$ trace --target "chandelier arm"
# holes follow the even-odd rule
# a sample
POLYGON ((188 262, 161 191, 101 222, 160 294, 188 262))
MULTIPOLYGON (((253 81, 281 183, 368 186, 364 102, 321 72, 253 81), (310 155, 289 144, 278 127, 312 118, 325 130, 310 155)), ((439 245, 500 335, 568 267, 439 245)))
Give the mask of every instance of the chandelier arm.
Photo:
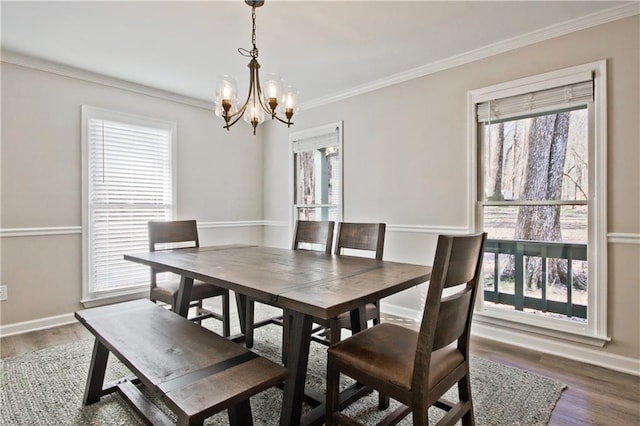
POLYGON ((225 127, 229 128, 239 120, 245 112, 251 98, 255 83, 254 78, 254 61, 256 65, 257 63, 256 59, 252 59, 248 66, 250 70, 250 85, 246 99, 243 104, 237 112, 228 116, 229 121, 233 121, 225 127))
POLYGON ((229 116, 229 124, 227 124, 223 127, 228 129, 241 119, 248 105, 248 102, 245 102, 245 103, 241 109, 237 112, 229 116))
POLYGON ((259 66, 255 68, 255 79, 259 103, 264 112, 271 116, 273 118, 275 115, 275 109, 272 111, 270 107, 266 104, 265 105, 264 100, 263 93, 261 87, 259 75, 259 66))
POLYGON ((286 121, 280 118, 277 114, 273 114, 272 119, 275 119, 285 124, 287 124, 287 126, 293 125, 294 123, 290 121, 286 121))

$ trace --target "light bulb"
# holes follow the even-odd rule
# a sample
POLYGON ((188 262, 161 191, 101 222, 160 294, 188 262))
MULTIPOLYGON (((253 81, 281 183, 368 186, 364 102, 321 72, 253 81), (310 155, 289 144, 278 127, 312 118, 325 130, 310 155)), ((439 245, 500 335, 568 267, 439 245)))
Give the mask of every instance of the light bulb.
POLYGON ((298 98, 299 92, 295 87, 291 86, 287 86, 284 92, 283 96, 283 100, 279 107, 281 113, 285 115, 288 120, 298 111, 298 98))
POLYGON ((254 99, 252 99, 244 112, 243 119, 248 123, 255 127, 256 126, 261 123, 265 121, 265 114, 263 109, 257 103, 254 99))
POLYGON ((215 109, 214 111, 216 115, 222 117, 225 113, 230 114, 237 112, 237 105, 238 101, 237 96, 237 85, 236 80, 232 77, 226 75, 219 77, 216 91, 215 104, 215 109))

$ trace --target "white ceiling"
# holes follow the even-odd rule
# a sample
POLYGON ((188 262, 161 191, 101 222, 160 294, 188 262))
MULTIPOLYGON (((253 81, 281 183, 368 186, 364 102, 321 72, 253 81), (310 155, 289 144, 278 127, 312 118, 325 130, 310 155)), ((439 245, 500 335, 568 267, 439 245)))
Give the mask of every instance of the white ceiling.
MULTIPOLYGON (((523 1, 501 2, 468 1, 290 1, 267 0, 264 6, 257 9, 257 44, 262 73, 277 72, 300 90, 302 103, 329 96, 412 69, 439 62, 530 33, 578 20, 584 21, 605 11, 629 3, 609 1, 523 1)), ((225 74, 236 76, 242 97, 248 83, 248 59, 239 55, 236 48, 251 48, 251 10, 242 0, 186 2, 144 1, 112 2, 15 2, 3 0, 1 4, 2 50, 35 57, 212 102, 217 76, 225 74)))

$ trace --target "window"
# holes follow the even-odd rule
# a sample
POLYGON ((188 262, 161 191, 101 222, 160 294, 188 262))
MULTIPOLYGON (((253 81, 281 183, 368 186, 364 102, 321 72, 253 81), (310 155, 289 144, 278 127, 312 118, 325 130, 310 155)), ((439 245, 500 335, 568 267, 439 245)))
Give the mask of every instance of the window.
POLYGON ((342 122, 291 134, 292 144, 293 182, 293 220, 323 220, 340 221, 342 216, 342 122))
POLYGON ((606 341, 606 279, 605 110, 605 62, 558 71, 470 92, 477 159, 477 177, 474 203, 477 228, 489 232, 484 261, 484 287, 478 308, 480 316, 551 330, 550 334, 580 335, 606 341))
POLYGON ((123 260, 123 254, 148 251, 147 222, 151 220, 170 220, 173 216, 174 201, 173 162, 173 148, 176 129, 175 123, 159 121, 91 107, 82 106, 83 189, 83 299, 87 300, 147 290, 149 283, 149 267, 123 260))

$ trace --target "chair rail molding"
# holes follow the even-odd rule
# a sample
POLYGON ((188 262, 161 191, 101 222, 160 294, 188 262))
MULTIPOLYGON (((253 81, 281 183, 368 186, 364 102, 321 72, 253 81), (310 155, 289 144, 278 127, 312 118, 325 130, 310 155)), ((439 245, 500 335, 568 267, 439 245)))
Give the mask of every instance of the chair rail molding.
MULTIPOLYGON (((65 235, 82 234, 82 226, 51 226, 49 227, 31 227, 9 228, 0 228, 0 238, 27 237, 35 237, 59 235, 65 235)), ((409 233, 448 234, 459 234, 471 231, 465 226, 438 226, 418 225, 396 224, 390 224, 386 226, 388 232, 409 233)), ((269 220, 249 220, 245 221, 226 221, 198 222, 198 229, 232 228, 255 227, 287 227, 289 223, 285 221, 269 220)), ((617 244, 640 244, 640 233, 616 233, 607 233, 608 243, 617 244)))
POLYGON ((4 228, 0 229, 0 238, 25 237, 35 237, 57 235, 82 234, 82 226, 52 226, 50 227, 35 227, 13 228, 4 228))
MULTIPOLYGON (((36 237, 56 235, 82 234, 82 226, 52 226, 50 227, 32 227, 10 228, 4 228, 0 229, 0 238, 25 237, 36 237)), ((265 225, 265 221, 259 220, 249 220, 245 221, 229 221, 207 222, 198 222, 198 229, 223 228, 259 227, 265 225)))

